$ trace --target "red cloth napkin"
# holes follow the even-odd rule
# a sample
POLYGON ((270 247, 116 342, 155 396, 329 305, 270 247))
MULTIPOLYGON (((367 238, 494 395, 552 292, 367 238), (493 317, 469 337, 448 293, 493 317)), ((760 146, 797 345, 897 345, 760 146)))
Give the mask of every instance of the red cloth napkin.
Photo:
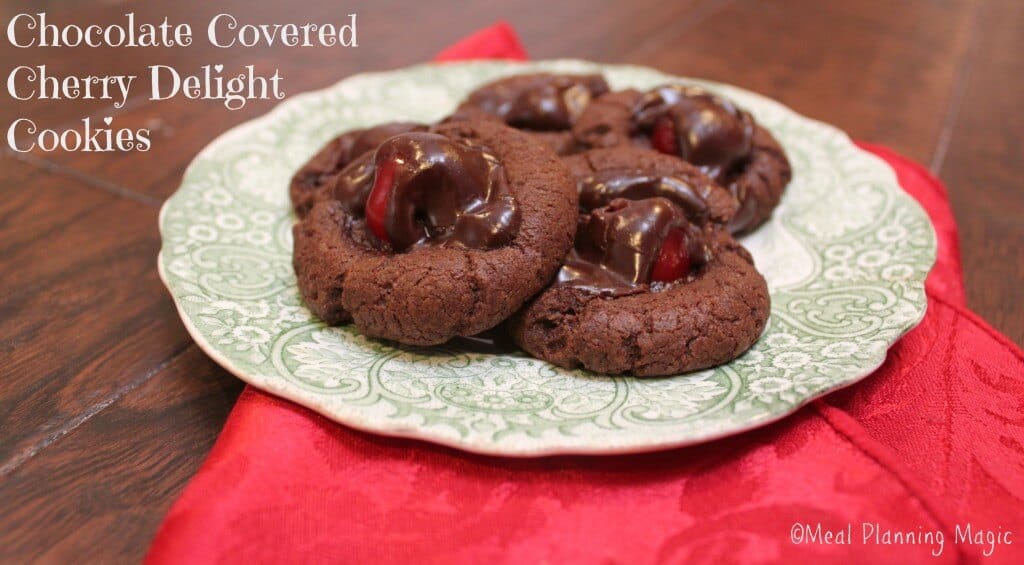
MULTIPOLYGON (((830 396, 771 426, 709 444, 654 454, 608 457, 556 457, 528 460, 482 457, 412 440, 382 438, 348 429, 294 404, 248 388, 240 398, 210 456, 165 519, 146 558, 150 563, 198 562, 616 562, 872 560, 890 562, 972 561, 989 552, 997 563, 1024 559, 1024 358, 1020 350, 965 308, 956 231, 943 186, 919 166, 882 147, 864 145, 894 166, 903 187, 927 208, 939 235, 939 260, 927 283, 929 310, 923 322, 892 348, 884 365, 865 381, 830 396)), ((502 23, 442 52, 443 59, 526 56, 511 29, 502 23)))

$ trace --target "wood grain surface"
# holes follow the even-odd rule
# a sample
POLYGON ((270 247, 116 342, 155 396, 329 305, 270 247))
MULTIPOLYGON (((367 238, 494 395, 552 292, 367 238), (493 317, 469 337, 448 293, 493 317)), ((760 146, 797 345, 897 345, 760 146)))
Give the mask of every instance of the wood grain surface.
MULTIPOLYGON (((925 164, 947 183, 960 228, 969 305, 1018 344, 1024 342, 1024 204, 1021 100, 1024 86, 1024 4, 1016 0, 867 0, 859 2, 803 0, 580 1, 517 0, 501 3, 311 1, 147 2, 27 0, 0 2, 3 27, 15 13, 46 11, 50 22, 83 24, 119 22, 131 10, 139 21, 189 22, 200 39, 186 49, 15 49, 1 40, 0 65, 5 77, 16 65, 45 65, 52 74, 143 74, 147 65, 166 64, 193 73, 203 64, 252 65, 265 72, 280 67, 288 95, 328 85, 357 71, 389 69, 424 61, 455 39, 502 18, 515 25, 533 58, 572 57, 647 65, 669 72, 733 83, 777 99, 805 115, 837 125, 855 138, 887 145, 925 164), (342 22, 349 13, 358 13, 359 48, 216 49, 202 37, 210 17, 225 11, 248 23, 342 22)), ((40 127, 69 127, 86 117, 113 117, 117 126, 153 129, 154 150, 148 153, 5 153, 0 160, 0 478, 0 562, 136 561, 142 557, 162 516, 206 455, 242 387, 192 344, 156 274, 158 206, 176 189, 189 160, 220 132, 271 109, 273 102, 255 102, 231 112, 215 101, 148 101, 146 88, 136 88, 134 97, 118 110, 109 101, 21 102, 4 96, 0 119, 5 129, 17 117, 30 116, 40 127)))

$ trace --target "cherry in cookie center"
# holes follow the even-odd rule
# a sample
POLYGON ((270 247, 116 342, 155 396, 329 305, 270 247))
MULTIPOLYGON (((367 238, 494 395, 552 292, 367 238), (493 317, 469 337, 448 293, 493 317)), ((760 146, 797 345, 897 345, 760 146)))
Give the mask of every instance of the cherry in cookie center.
POLYGON ((413 132, 396 135, 384 140, 374 152, 366 152, 339 174, 334 194, 349 210, 361 208, 370 231, 397 251, 405 251, 417 246, 444 244, 474 249, 487 249, 507 245, 515 237, 520 221, 518 208, 509 188, 504 169, 497 157, 485 147, 465 140, 453 140, 435 133, 413 132))
POLYGON ((367 178, 372 182, 373 162, 373 152, 384 140, 400 133, 426 130, 426 126, 409 122, 391 122, 369 128, 350 131, 333 139, 316 155, 293 176, 290 192, 300 216, 305 214, 312 205, 318 191, 327 187, 349 212, 361 216, 369 186, 369 181, 364 188, 363 183, 367 178))
POLYGON ((711 253, 703 231, 689 219, 681 208, 666 198, 656 197, 638 200, 614 199, 608 205, 591 211, 581 218, 574 249, 570 253, 557 277, 558 283, 575 286, 604 295, 617 296, 650 290, 653 283, 670 283, 687 279, 696 269, 710 261, 711 253))
POLYGON ((635 110, 635 122, 641 133, 649 136, 652 147, 663 153, 676 155, 697 166, 718 182, 723 182, 748 159, 753 148, 754 121, 750 115, 730 102, 698 88, 680 85, 666 85, 649 91, 642 96, 635 110))

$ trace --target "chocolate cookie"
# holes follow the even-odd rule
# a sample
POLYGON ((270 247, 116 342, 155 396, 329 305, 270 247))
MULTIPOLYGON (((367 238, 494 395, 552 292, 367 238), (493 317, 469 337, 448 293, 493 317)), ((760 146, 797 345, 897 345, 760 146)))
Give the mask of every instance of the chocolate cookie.
POLYGON ((680 85, 665 85, 644 93, 634 90, 612 92, 597 98, 585 109, 574 124, 573 133, 578 142, 587 147, 618 147, 632 145, 651 148, 666 154, 675 155, 695 165, 721 185, 727 187, 739 201, 740 207, 728 226, 733 233, 746 233, 759 226, 770 217, 792 175, 791 167, 783 149, 767 130, 757 124, 751 115, 728 101, 700 88, 680 85))
POLYGON ((302 217, 312 208, 314 203, 324 197, 327 190, 331 188, 339 175, 364 175, 368 173, 373 150, 389 137, 402 133, 413 131, 425 131, 428 126, 409 122, 391 122, 370 128, 351 130, 332 139, 293 175, 289 188, 290 199, 297 214, 302 217), (360 162, 349 170, 344 170, 351 164, 361 158, 360 162))
POLYGON ((522 133, 495 122, 459 121, 389 138, 376 150, 370 175, 339 177, 328 197, 318 201, 294 229, 294 265, 302 295, 313 312, 332 325, 352 320, 363 334, 416 345, 440 344, 456 336, 470 336, 499 324, 550 281, 572 244, 579 198, 565 166, 551 150, 536 143, 522 133))
POLYGON ((526 131, 535 139, 551 147, 559 155, 569 154, 577 148, 571 129, 574 122, 593 98, 608 92, 609 87, 601 75, 567 75, 544 73, 533 73, 508 77, 488 83, 473 91, 446 121, 473 120, 488 119, 501 121, 510 126, 526 131))
POLYGON ((580 217, 575 245, 553 284, 515 316, 510 324, 514 339, 529 354, 566 368, 584 367, 594 372, 643 376, 669 375, 715 366, 732 360, 748 349, 762 333, 769 314, 770 300, 765 281, 755 268, 748 252, 722 227, 710 221, 702 226, 691 221, 683 209, 664 197, 636 200, 617 199, 580 217))

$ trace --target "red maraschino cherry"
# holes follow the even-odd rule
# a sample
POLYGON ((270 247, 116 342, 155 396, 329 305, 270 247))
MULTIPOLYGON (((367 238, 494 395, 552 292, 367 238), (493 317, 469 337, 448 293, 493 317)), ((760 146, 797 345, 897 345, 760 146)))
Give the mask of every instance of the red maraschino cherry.
POLYGON ((671 282, 682 278, 688 275, 691 269, 692 263, 685 231, 680 228, 675 228, 668 233, 662 243, 658 259, 652 268, 651 275, 652 281, 665 282, 671 282))
POLYGON ((365 209, 365 216, 368 226, 373 234, 384 242, 390 243, 385 224, 387 209, 391 196, 394 191, 395 175, 397 164, 389 160, 378 164, 375 172, 374 183, 366 202, 365 209))
POLYGON ((653 147, 658 151, 664 153, 679 156, 679 147, 674 120, 670 116, 666 115, 659 118, 651 131, 650 139, 653 147))

